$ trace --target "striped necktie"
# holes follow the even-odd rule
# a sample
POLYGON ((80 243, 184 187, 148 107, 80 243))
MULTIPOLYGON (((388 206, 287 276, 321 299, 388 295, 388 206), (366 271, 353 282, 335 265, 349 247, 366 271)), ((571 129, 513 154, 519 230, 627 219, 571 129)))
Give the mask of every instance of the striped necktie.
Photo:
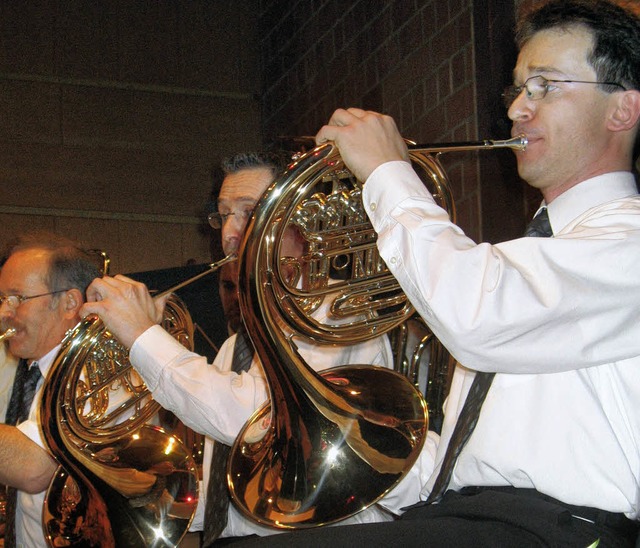
MULTIPOLYGON (((27 420, 38 382, 42 376, 37 362, 33 362, 30 368, 25 360, 20 360, 16 372, 11 396, 6 415, 6 424, 15 425, 27 420)), ((4 544, 5 548, 14 548, 16 544, 15 531, 15 523, 17 503, 17 489, 7 486, 5 535, 4 544)))
POLYGON ((457 421, 446 451, 440 471, 433 488, 426 503, 439 502, 446 491, 449 483, 458 457, 473 432, 478 421, 482 404, 487 395, 494 377, 496 373, 477 372, 457 421))
POLYGON ((528 225, 525 231, 525 237, 551 237, 553 234, 548 214, 547 208, 543 206, 528 225))
POLYGON ((6 414, 6 424, 15 425, 27 419, 37 386, 39 380, 42 376, 39 368, 37 362, 33 362, 30 368, 25 360, 20 360, 17 368, 11 395, 6 414))

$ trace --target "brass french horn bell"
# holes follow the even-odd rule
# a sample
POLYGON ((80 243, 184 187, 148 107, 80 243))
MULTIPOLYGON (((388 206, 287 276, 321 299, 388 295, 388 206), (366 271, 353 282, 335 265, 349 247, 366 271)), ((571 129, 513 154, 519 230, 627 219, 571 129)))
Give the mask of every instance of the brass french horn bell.
MULTIPOLYGON (((302 360, 291 340, 301 336, 320 344, 352 344, 383 335, 406 320, 415 312, 377 252, 376 236, 362 207, 362 186, 344 166, 333 144, 320 146, 297 159, 264 195, 250 221, 240 254, 239 271, 240 307, 248 332, 263 365, 270 389, 270 403, 256 412, 243 429, 233 446, 228 469, 228 481, 233 501, 243 513, 262 524, 280 528, 304 528, 333 523, 366 509, 386 494, 405 476, 419 455, 427 430, 427 409, 422 395, 404 376, 387 369, 365 365, 350 365, 317 374, 302 360), (281 247, 288 230, 297 230, 307 243, 303 257, 282 260, 281 247), (313 310, 327 302, 336 321, 327 325, 314 320, 313 310), (290 280, 291 269, 298 274, 290 280)), ((411 152, 412 160, 420 167, 437 200, 451 212, 453 205, 446 176, 435 155, 440 150, 431 148, 411 152)), ((523 147, 523 137, 509 142, 487 142, 455 145, 455 149, 523 147)))

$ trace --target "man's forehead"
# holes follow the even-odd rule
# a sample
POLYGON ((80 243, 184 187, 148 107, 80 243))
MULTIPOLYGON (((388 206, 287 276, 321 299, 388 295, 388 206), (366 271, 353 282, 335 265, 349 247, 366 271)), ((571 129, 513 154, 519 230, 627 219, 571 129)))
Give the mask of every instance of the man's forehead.
POLYGON ((29 248, 31 249, 19 250, 11 254, 0 272, 0 274, 5 270, 11 272, 15 271, 19 272, 23 275, 28 272, 33 272, 44 276, 48 272, 50 258, 51 254, 48 250, 36 248, 29 248))
POLYGON ((229 206, 229 207, 233 206, 242 207, 246 206, 249 207, 254 207, 259 200, 261 194, 254 196, 224 196, 221 194, 218 199, 217 203, 218 207, 222 205, 229 206))
POLYGON ((588 61, 588 55, 593 47, 593 35, 589 30, 581 26, 575 26, 566 28, 553 28, 540 31, 533 35, 520 51, 514 72, 514 82, 524 81, 531 76, 540 74, 548 78, 558 78, 567 79, 579 77, 589 77, 589 73, 593 71, 588 61))
POLYGON ((223 182, 218 198, 218 203, 242 203, 253 204, 257 202, 264 193, 273 180, 272 170, 265 167, 244 169, 226 176, 223 182))
POLYGON ((28 287, 46 286, 45 280, 48 270, 48 263, 49 253, 45 250, 31 249, 14 252, 7 260, 0 272, 0 283, 4 291, 13 291, 28 287))

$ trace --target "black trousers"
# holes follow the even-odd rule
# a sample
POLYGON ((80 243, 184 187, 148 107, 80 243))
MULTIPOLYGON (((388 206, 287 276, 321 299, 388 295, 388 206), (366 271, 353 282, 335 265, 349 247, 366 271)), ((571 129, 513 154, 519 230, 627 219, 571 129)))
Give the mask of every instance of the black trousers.
POLYGON ((563 547, 634 547, 638 533, 637 523, 618 515, 587 508, 568 506, 535 491, 509 488, 467 488, 459 492, 449 491, 438 505, 418 505, 410 509, 399 519, 393 522, 345 526, 326 527, 246 540, 234 545, 241 547, 294 547, 329 546, 333 548, 345 546, 380 547, 399 546, 456 547, 538 547, 542 546, 563 547))

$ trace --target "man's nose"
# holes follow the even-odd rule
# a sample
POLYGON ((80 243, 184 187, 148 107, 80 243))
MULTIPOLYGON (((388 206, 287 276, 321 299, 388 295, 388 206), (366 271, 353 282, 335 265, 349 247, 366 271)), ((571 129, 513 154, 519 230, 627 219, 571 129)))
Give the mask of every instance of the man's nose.
POLYGON ((231 215, 225 219, 222 229, 222 239, 224 243, 235 245, 236 249, 243 237, 246 229, 246 220, 240 215, 231 215))
POLYGON ((514 121, 519 121, 528 120, 532 118, 535 111, 535 102, 527 98, 526 93, 522 92, 514 99, 508 110, 507 114, 510 120, 514 121))
POLYGON ((2 322, 6 319, 13 317, 15 313, 15 311, 13 307, 9 305, 10 304, 6 301, 5 301, 0 304, 0 322, 2 322))

